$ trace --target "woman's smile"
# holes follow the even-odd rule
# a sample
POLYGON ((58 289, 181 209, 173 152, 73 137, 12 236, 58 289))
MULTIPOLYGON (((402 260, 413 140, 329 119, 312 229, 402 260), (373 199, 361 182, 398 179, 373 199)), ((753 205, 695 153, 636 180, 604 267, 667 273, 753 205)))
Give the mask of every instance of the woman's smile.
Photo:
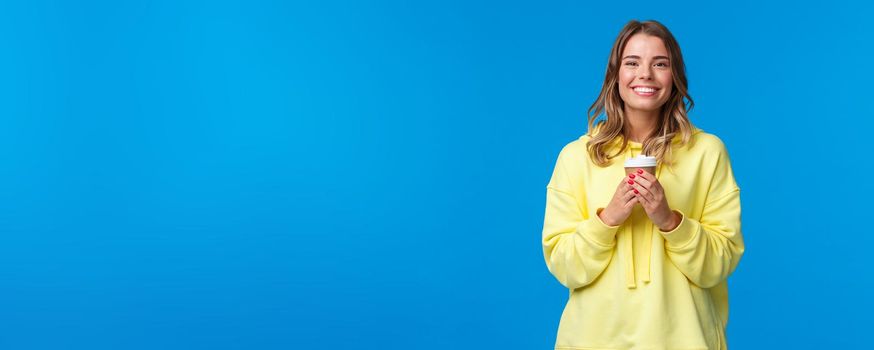
POLYGON ((656 92, 661 89, 659 89, 651 87, 633 87, 632 89, 636 95, 643 97, 651 97, 656 95, 656 92))

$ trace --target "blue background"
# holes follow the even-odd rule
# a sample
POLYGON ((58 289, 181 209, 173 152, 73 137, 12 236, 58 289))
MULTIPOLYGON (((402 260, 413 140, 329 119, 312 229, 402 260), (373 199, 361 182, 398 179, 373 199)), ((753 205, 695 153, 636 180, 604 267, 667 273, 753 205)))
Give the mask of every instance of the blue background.
POLYGON ((0 347, 7 349, 305 349, 330 348, 415 349, 551 349, 567 292, 546 270, 540 243, 547 183, 560 148, 585 132, 585 111, 600 91, 611 43, 628 19, 658 19, 670 28, 682 46, 695 107, 691 122, 726 142, 741 191, 747 252, 730 282, 729 343, 733 349, 794 348, 860 348, 870 344, 871 276, 867 256, 874 241, 864 219, 871 214, 871 162, 856 164, 870 152, 872 60, 871 7, 835 1, 800 4, 742 1, 702 7, 695 2, 539 3, 446 1, 424 2, 139 1, 129 2, 22 1, 0 3, 0 158, 0 347))

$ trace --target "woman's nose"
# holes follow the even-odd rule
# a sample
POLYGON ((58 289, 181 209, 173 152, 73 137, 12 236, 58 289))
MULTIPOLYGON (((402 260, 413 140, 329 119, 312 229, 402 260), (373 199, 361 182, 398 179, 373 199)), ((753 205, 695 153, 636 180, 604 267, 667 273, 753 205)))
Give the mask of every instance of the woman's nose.
POLYGON ((648 80, 652 78, 652 76, 651 69, 646 67, 639 69, 639 78, 641 79, 648 80))

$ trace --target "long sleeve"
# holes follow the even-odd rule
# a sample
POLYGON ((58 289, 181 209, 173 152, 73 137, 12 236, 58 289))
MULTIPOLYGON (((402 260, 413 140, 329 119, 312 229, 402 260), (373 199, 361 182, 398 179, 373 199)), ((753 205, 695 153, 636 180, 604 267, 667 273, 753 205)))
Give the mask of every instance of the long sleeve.
POLYGON ((691 218, 681 210, 674 209, 682 215, 681 223, 670 232, 660 232, 666 240, 666 252, 668 257, 683 274, 693 283, 702 288, 711 288, 725 280, 736 268, 745 249, 741 231, 741 216, 740 191, 735 182, 728 156, 722 143, 716 157, 715 167, 709 187, 708 193, 700 219, 691 218))
MULTIPOLYGON (((561 284, 570 289, 583 287, 593 282, 605 269, 610 261, 615 244, 615 235, 619 226, 609 226, 602 222, 598 216, 588 217, 575 196, 569 174, 567 172, 560 154, 547 189, 547 196, 542 241, 544 256, 548 269, 558 280, 561 284)), ((582 186, 582 179, 578 179, 577 186, 582 186)), ((597 213, 603 209, 598 208, 597 213)))

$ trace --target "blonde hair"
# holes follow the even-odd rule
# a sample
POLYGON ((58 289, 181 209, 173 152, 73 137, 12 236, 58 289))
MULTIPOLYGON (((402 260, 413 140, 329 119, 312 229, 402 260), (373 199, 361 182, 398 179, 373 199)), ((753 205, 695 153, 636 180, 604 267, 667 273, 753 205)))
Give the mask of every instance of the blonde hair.
POLYGON ((599 166, 603 167, 610 164, 614 158, 623 153, 628 145, 628 137, 624 132, 626 121, 624 110, 624 103, 619 92, 619 72, 621 61, 621 55, 628 41, 634 34, 641 33, 660 38, 668 51, 672 68, 673 87, 669 98, 661 108, 659 121, 654 132, 643 141, 642 153, 656 157, 659 163, 664 163, 669 166, 673 164, 671 142, 677 134, 681 135, 680 148, 690 141, 693 129, 686 113, 694 107, 694 103, 688 92, 685 67, 679 45, 668 29, 659 22, 652 20, 641 22, 632 19, 623 28, 614 42, 608 61, 605 79, 599 96, 588 110, 588 129, 592 137, 587 143, 587 149, 591 159, 599 166), (608 156, 606 151, 618 141, 621 141, 621 146, 615 154, 608 156), (607 119, 593 126, 594 121, 604 111, 607 119))

